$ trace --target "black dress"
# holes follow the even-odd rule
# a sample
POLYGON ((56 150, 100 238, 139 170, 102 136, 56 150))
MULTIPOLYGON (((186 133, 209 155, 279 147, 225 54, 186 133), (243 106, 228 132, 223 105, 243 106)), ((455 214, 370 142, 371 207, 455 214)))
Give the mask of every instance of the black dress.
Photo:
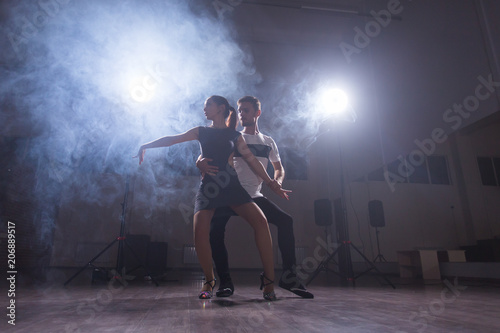
POLYGON ((202 157, 213 159, 210 164, 218 167, 219 171, 215 176, 205 175, 202 180, 195 199, 195 213, 200 210, 217 208, 243 204, 252 201, 251 197, 241 185, 238 179, 237 174, 233 167, 229 164, 229 160, 236 148, 236 142, 241 134, 234 129, 226 128, 199 127, 199 140, 201 148, 202 157))

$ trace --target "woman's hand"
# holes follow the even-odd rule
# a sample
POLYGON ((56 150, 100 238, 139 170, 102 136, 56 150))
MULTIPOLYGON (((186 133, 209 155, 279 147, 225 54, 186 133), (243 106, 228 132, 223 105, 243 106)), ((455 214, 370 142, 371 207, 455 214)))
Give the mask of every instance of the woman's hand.
POLYGON ((274 192, 281 197, 286 199, 289 200, 289 198, 288 193, 289 193, 293 192, 290 190, 286 190, 282 188, 280 183, 277 181, 273 179, 267 183, 267 186, 274 192))
POLYGON ((198 169, 199 169, 203 176, 206 174, 213 176, 215 176, 219 169, 217 166, 211 165, 207 162, 209 162, 213 161, 213 159, 207 158, 200 158, 196 161, 196 165, 198 169))
POLYGON ((139 164, 141 164, 142 163, 144 159, 145 152, 146 148, 145 150, 144 146, 141 146, 139 150, 137 155, 132 158, 137 158, 138 156, 139 160, 139 164))

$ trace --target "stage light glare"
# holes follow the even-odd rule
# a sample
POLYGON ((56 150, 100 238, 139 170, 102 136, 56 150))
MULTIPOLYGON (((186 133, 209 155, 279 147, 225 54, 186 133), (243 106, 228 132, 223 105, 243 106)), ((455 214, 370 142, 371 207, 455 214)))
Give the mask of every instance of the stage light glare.
POLYGON ((156 90, 157 84, 156 82, 151 83, 149 76, 145 75, 141 77, 137 77, 131 81, 128 89, 131 97, 133 101, 140 103, 145 103, 150 101, 154 95, 156 90))
POLYGON ((348 98, 345 92, 339 89, 329 89, 324 92, 321 98, 321 106, 324 113, 331 115, 338 115, 344 111, 345 111, 348 105, 348 98))

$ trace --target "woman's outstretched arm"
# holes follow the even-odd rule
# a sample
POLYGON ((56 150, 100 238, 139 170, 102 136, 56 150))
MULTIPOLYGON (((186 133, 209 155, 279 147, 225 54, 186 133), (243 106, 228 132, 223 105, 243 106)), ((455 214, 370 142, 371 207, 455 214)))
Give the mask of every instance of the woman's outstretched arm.
POLYGON ((135 157, 139 157, 139 165, 143 162, 146 149, 164 147, 172 146, 172 145, 188 141, 198 140, 199 136, 199 127, 195 127, 181 134, 169 136, 162 137, 148 143, 143 144, 140 148, 138 153, 135 157))
POLYGON ((288 190, 282 189, 280 184, 275 180, 270 178, 262 164, 253 154, 248 147, 242 136, 239 136, 237 143, 237 148, 243 158, 257 175, 262 178, 265 184, 269 187, 277 194, 281 197, 288 199, 288 193, 292 191, 288 190))

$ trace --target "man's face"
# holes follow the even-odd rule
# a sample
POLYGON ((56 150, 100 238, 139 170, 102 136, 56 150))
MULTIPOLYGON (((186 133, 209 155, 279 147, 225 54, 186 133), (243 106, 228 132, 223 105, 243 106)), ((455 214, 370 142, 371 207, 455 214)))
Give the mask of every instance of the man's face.
POLYGON ((260 113, 256 110, 254 108, 251 102, 243 102, 239 104, 238 105, 238 114, 240 122, 243 127, 255 125, 258 117, 260 113))

